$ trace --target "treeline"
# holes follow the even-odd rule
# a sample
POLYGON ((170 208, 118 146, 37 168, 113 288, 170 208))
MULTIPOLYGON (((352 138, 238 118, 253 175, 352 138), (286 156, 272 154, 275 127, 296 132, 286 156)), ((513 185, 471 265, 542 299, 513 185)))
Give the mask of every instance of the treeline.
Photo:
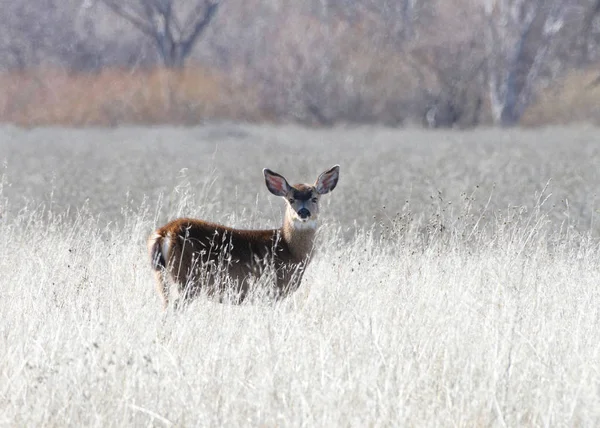
POLYGON ((43 124, 197 123, 205 119, 292 121, 326 126, 342 122, 396 125, 419 124, 430 127, 453 126, 468 127, 483 124, 513 125, 519 124, 530 105, 544 98, 540 94, 572 72, 592 67, 600 57, 600 0, 233 0, 2 0, 0 19, 0 120, 30 125, 43 124))

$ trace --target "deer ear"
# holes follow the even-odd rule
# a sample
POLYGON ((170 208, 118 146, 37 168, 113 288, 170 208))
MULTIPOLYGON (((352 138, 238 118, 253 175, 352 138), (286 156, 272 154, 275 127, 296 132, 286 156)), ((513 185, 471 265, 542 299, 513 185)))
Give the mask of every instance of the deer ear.
POLYGON ((267 188, 268 188, 271 193, 277 196, 286 196, 291 189, 291 187, 283 176, 265 168, 263 171, 267 188))
POLYGON ((319 194, 325 194, 331 191, 336 187, 339 177, 339 165, 336 165, 327 171, 322 173, 318 178, 315 184, 315 188, 319 194))

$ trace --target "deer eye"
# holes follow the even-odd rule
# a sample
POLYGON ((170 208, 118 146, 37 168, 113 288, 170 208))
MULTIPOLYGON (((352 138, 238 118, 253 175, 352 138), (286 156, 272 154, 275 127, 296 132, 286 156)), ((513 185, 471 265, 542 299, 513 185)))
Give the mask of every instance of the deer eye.
POLYGON ((295 199, 291 198, 287 200, 291 203, 289 204, 293 204, 295 201, 295 199))
POLYGON ((312 202, 315 203, 319 202, 318 201, 318 199, 316 198, 312 198, 312 202))

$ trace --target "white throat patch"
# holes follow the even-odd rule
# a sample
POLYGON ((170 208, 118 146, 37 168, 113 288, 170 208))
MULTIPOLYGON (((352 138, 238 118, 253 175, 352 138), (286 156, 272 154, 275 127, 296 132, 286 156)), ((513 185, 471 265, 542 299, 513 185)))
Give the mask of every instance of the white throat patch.
POLYGON ((316 230, 317 226, 317 221, 313 219, 309 219, 305 221, 302 220, 297 218, 294 218, 293 223, 293 228, 296 230, 316 230))

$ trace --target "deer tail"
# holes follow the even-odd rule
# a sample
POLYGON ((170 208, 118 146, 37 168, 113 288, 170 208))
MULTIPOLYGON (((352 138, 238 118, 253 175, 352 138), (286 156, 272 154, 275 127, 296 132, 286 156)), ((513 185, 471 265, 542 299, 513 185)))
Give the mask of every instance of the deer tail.
POLYGON ((148 250, 150 255, 152 268, 156 271, 163 271, 166 267, 166 261, 168 257, 168 241, 163 234, 156 230, 150 237, 148 241, 148 250))

